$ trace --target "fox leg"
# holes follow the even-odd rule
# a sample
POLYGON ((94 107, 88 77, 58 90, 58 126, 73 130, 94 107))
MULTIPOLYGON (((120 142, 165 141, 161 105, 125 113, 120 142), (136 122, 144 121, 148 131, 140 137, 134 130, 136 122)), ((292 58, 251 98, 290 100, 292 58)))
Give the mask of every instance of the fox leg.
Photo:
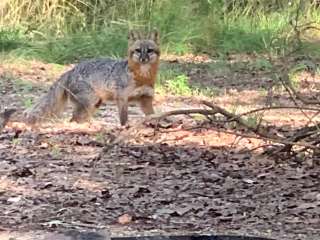
POLYGON ((100 102, 100 99, 95 95, 93 91, 85 91, 80 93, 79 93, 71 98, 71 102, 72 101, 74 105, 74 109, 71 120, 69 121, 73 121, 78 123, 82 123, 90 120, 91 117, 97 108, 100 102))
POLYGON ((153 103, 153 97, 149 96, 142 96, 139 100, 141 109, 145 115, 149 115, 154 114, 153 103))
POLYGON ((120 121, 121 126, 123 126, 127 123, 128 119, 128 99, 124 97, 118 97, 117 99, 117 103, 119 115, 120 121))
POLYGON ((76 104, 73 112, 72 117, 70 121, 72 122, 83 123, 89 121, 95 110, 95 108, 90 106, 91 107, 84 107, 83 105, 77 104, 76 104))

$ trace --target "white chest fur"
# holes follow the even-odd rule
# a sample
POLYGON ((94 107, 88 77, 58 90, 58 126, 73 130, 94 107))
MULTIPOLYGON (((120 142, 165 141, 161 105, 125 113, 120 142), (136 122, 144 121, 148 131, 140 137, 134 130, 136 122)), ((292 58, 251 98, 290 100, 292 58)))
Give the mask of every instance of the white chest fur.
POLYGON ((140 74, 144 77, 149 77, 150 75, 151 65, 149 64, 142 64, 140 67, 140 74))

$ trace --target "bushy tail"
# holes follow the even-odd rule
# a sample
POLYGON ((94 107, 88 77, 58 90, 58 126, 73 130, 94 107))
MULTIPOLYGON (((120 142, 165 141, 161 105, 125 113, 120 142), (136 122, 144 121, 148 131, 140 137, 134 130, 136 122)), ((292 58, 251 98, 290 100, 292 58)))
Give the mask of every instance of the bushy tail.
POLYGON ((69 71, 60 77, 60 79, 55 82, 50 88, 47 94, 40 98, 36 104, 32 108, 25 111, 24 114, 24 120, 26 123, 33 124, 53 118, 58 117, 65 107, 68 99, 68 92, 67 87, 69 76, 69 71))

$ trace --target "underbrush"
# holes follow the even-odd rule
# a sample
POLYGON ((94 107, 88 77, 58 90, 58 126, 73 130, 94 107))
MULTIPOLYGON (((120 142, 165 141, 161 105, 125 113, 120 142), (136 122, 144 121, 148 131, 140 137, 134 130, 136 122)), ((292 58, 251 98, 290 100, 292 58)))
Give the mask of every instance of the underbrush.
MULTIPOLYGON (((284 3, 287 1, 260 1, 260 5, 252 1, 227 1, 214 1, 202 0, 198 1, 168 0, 157 1, 147 0, 109 1, 95 0, 74 1, 50 0, 36 0, 31 2, 24 0, 8 0, 0 5, 2 12, 0 22, 0 48, 3 54, 18 57, 39 59, 47 62, 64 63, 74 62, 80 59, 105 56, 125 57, 127 45, 126 41, 128 28, 147 30, 156 27, 161 33, 162 51, 175 54, 198 53, 207 53, 211 55, 223 55, 231 53, 265 53, 280 54, 292 47, 294 35, 292 27, 289 23, 296 19, 296 13, 299 12, 298 19, 300 25, 312 22, 316 25, 320 23, 320 11, 312 4, 297 0, 284 3)), ((318 54, 317 41, 319 34, 314 30, 310 30, 302 40, 306 51, 318 54)))

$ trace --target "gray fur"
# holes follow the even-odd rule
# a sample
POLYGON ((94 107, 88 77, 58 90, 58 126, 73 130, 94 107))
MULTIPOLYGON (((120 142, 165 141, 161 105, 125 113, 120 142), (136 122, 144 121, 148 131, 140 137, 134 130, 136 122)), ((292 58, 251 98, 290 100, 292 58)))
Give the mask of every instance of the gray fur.
POLYGON ((128 115, 128 101, 135 100, 139 101, 143 112, 147 115, 154 113, 153 107, 154 85, 159 62, 160 50, 158 44, 158 40, 159 36, 157 32, 151 33, 152 39, 141 39, 141 35, 131 31, 129 34, 128 60, 98 59, 86 61, 79 64, 69 71, 65 73, 54 83, 46 94, 30 109, 24 112, 25 122, 31 124, 58 117, 64 109, 69 99, 75 105, 71 121, 81 122, 88 121, 100 104, 110 100, 115 100, 118 107, 121 126, 127 123, 128 115))
POLYGON ((25 121, 30 124, 34 124, 42 121, 58 117, 65 107, 68 99, 74 104, 75 108, 72 121, 82 122, 87 121, 94 111, 97 105, 108 100, 116 100, 123 97, 133 98, 145 95, 153 97, 153 89, 146 87, 135 88, 132 74, 128 68, 128 64, 127 60, 98 59, 80 63, 71 70, 62 75, 59 80, 52 85, 47 94, 42 97, 31 109, 25 112, 25 121), (130 92, 129 96, 127 92, 130 92))

